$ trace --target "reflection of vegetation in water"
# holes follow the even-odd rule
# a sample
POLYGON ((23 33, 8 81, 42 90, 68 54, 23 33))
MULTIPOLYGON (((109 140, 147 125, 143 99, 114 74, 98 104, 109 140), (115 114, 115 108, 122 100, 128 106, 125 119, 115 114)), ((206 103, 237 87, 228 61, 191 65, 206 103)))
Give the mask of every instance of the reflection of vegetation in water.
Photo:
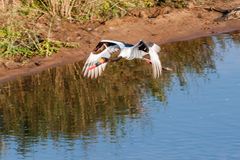
MULTIPOLYGON (((25 137, 46 138, 50 136, 56 140, 61 136, 66 136, 70 138, 81 137, 96 137, 99 133, 99 128, 103 131, 106 137, 110 135, 117 138, 118 128, 124 128, 126 121, 126 117, 131 118, 138 118, 142 116, 142 111, 141 100, 144 94, 150 94, 162 102, 167 102, 167 96, 166 91, 171 89, 171 78, 173 74, 169 73, 164 73, 161 78, 156 80, 152 78, 151 66, 140 61, 122 61, 116 64, 110 64, 107 68, 102 77, 96 80, 83 79, 81 71, 82 64, 78 63, 48 70, 40 74, 32 76, 2 85, 0 89, 0 130, 2 135, 15 135, 21 148, 34 142, 25 137)), ((213 49, 215 48, 215 42, 210 38, 197 39, 199 40, 174 43, 163 46, 161 58, 164 66, 168 66, 174 69, 181 85, 187 85, 183 75, 186 73, 191 73, 195 75, 206 75, 208 70, 215 70, 213 49)))
POLYGON ((227 46, 230 46, 234 44, 235 45, 240 45, 240 32, 235 32, 227 35, 223 34, 216 37, 215 36, 216 40, 216 43, 218 43, 220 48, 224 50, 225 50, 227 46))
POLYGON ((191 41, 180 42, 172 44, 167 45, 163 48, 164 52, 167 52, 168 61, 168 65, 172 66, 176 72, 178 78, 180 83, 180 85, 186 85, 185 77, 185 73, 195 73, 198 75, 203 75, 206 73, 206 69, 209 70, 213 70, 215 69, 215 65, 213 57, 213 49, 215 46, 214 42, 209 38, 203 38, 205 39, 200 39, 194 40, 194 43, 191 41))
POLYGON ((229 35, 230 37, 230 39, 232 39, 236 45, 237 44, 240 45, 240 33, 238 32, 234 32, 236 33, 233 33, 229 35))

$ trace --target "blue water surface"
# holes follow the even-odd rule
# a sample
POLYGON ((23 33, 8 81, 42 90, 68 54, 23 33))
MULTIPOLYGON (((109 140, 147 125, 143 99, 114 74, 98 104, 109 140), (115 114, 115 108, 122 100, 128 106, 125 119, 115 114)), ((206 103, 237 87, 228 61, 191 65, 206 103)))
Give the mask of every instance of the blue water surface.
MULTIPOLYGON (((8 129, 2 125, 1 132, 1 146, 0 159, 7 160, 23 159, 28 160, 90 160, 158 160, 156 159, 169 160, 236 160, 240 159, 240 43, 235 42, 228 34, 224 34, 220 42, 219 36, 209 37, 214 43, 212 58, 214 62, 214 69, 203 68, 203 74, 197 74, 186 66, 183 77, 186 85, 181 85, 178 77, 175 72, 171 73, 171 87, 167 88, 165 92, 167 97, 166 101, 160 101, 152 92, 147 89, 142 91, 138 107, 139 113, 125 114, 128 110, 124 110, 116 109, 113 116, 114 120, 107 118, 104 120, 100 118, 90 125, 85 128, 90 134, 73 133, 70 130, 67 134, 60 129, 56 129, 57 138, 54 136, 54 132, 50 132, 49 129, 38 130, 36 136, 28 135, 20 136, 16 129, 8 129), (115 128, 110 126, 112 121, 117 124, 115 128), (26 145, 24 139, 28 139, 26 145)), ((106 111, 100 107, 98 114, 108 115, 110 111, 106 111)), ((24 104, 19 104, 19 106, 24 108, 24 104)), ((2 113, 3 120, 6 115, 2 113)), ((111 102, 105 105, 111 106, 111 102)), ((115 95, 121 94, 119 91, 115 95)), ((138 80, 132 83, 138 83, 138 80)), ((16 92, 22 92, 17 89, 16 92)), ((42 122, 36 122, 38 125, 42 122)))

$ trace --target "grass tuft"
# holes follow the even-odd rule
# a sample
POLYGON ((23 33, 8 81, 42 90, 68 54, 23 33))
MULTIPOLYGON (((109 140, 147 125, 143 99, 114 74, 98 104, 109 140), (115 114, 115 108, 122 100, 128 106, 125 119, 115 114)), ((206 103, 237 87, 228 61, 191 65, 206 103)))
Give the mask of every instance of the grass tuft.
POLYGON ((48 38, 45 38, 36 32, 36 31, 25 28, 22 26, 18 26, 11 24, 13 25, 7 25, 0 28, 0 56, 2 57, 6 57, 23 56, 29 58, 35 56, 35 55, 48 56, 58 51, 59 48, 63 46, 61 42, 54 41, 48 38))

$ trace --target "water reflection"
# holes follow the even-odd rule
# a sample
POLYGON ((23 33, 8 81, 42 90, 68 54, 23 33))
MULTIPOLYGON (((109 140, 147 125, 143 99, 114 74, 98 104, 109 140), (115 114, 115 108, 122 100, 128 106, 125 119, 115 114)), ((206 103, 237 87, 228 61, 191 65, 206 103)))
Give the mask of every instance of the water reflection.
POLYGON ((142 106, 142 98, 147 95, 152 96, 164 106, 167 102, 167 96, 172 88, 172 77, 177 77, 180 85, 184 87, 188 85, 186 79, 186 73, 195 76, 207 77, 208 73, 215 72, 215 64, 216 52, 215 53, 216 44, 220 44, 224 50, 229 40, 234 42, 234 44, 240 44, 239 36, 238 32, 230 35, 223 35, 215 37, 197 39, 197 40, 167 44, 162 47, 161 59, 164 66, 169 66, 175 70, 171 73, 165 72, 160 79, 153 80, 150 66, 139 61, 130 62, 126 61, 122 61, 116 64, 109 65, 103 76, 96 80, 90 80, 82 77, 81 70, 83 64, 81 62, 61 67, 50 69, 39 74, 19 79, 15 81, 2 84, 0 88, 0 136, 1 140, 0 147, 0 154, 4 154, 5 146, 4 141, 11 138, 16 144, 17 148, 17 152, 24 156, 26 153, 30 152, 34 145, 39 143, 43 143, 49 139, 60 142, 62 138, 73 141, 79 139, 83 141, 85 146, 89 143, 94 143, 99 134, 107 138, 110 137, 111 141, 116 141, 120 138, 124 137, 125 133, 129 128, 125 128, 126 124, 126 119, 141 119, 147 116, 142 106))

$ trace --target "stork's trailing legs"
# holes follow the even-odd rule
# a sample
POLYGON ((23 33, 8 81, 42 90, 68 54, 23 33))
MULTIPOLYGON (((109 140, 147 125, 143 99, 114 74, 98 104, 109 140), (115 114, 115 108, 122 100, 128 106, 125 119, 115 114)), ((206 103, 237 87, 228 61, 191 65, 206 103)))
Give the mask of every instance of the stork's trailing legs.
MULTIPOLYGON (((173 71, 171 68, 167 67, 163 67, 161 68, 165 71, 173 71)), ((147 58, 143 58, 143 60, 145 60, 148 64, 152 64, 151 60, 147 58)))

